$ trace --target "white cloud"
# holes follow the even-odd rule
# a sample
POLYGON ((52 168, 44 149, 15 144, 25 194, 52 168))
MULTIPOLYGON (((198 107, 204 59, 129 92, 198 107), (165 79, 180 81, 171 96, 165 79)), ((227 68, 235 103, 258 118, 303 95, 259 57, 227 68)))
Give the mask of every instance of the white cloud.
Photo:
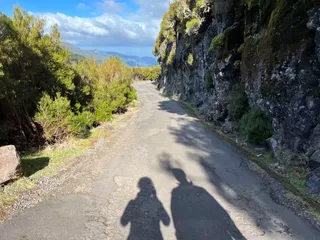
POLYGON ((92 17, 85 17, 69 16, 62 13, 37 13, 46 19, 46 28, 48 31, 53 24, 57 24, 64 40, 82 46, 93 47, 98 48, 118 46, 125 47, 150 47, 154 45, 155 39, 159 31, 160 24, 163 14, 168 8, 168 2, 155 0, 134 0, 139 7, 136 12, 127 12, 125 11, 122 3, 118 3, 114 0, 105 0, 99 3, 101 8, 108 8, 100 15, 92 17))

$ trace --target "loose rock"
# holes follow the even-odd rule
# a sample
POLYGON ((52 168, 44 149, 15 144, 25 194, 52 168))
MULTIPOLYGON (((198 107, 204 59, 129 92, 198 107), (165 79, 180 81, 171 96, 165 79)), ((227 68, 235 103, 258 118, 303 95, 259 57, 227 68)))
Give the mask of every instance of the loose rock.
POLYGON ((307 175, 306 183, 308 192, 312 194, 320 194, 320 168, 317 168, 317 169, 311 172, 307 175))
POLYGON ((9 146, 0 147, 0 184, 1 184, 13 179, 17 174, 20 166, 20 159, 18 154, 17 153, 15 146, 11 145, 9 146))

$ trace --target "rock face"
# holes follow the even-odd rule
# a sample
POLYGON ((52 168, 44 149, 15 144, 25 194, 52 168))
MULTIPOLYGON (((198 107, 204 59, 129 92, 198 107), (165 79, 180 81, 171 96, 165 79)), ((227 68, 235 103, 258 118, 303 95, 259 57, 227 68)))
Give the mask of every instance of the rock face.
POLYGON ((307 175, 307 189, 309 193, 314 194, 320 194, 320 168, 317 168, 317 169, 311 172, 307 175))
POLYGON ((318 161, 320 148, 320 7, 320 1, 286 0, 237 1, 231 0, 219 0, 213 5, 209 0, 203 12, 198 14, 201 18, 201 27, 192 35, 186 33, 185 21, 178 20, 175 24, 175 41, 171 44, 167 38, 161 42, 159 54, 162 68, 162 75, 159 86, 164 89, 167 93, 175 95, 199 108, 202 118, 207 121, 214 121, 222 126, 228 126, 230 115, 228 109, 228 101, 230 90, 237 84, 245 85, 245 92, 250 106, 258 105, 261 109, 272 121, 272 125, 277 141, 277 152, 282 147, 292 152, 292 159, 305 159, 309 153, 313 152, 312 161, 318 161), (223 36, 223 43, 217 47, 212 44, 217 36, 223 36), (168 63, 168 55, 175 48, 174 60, 168 63), (188 60, 191 54, 194 62, 188 60))
POLYGON ((20 166, 20 159, 18 154, 17 154, 15 146, 11 145, 12 146, 8 146, 0 147, 0 184, 10 180, 15 177, 20 166))

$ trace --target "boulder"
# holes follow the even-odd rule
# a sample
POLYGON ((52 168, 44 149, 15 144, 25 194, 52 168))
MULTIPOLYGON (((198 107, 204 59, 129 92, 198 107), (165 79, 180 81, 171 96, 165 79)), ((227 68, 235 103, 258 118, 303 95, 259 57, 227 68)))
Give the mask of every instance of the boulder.
POLYGON ((230 121, 226 121, 222 126, 222 129, 223 133, 227 134, 231 133, 235 130, 236 126, 234 122, 230 121))
POLYGON ((306 182, 307 189, 309 193, 314 194, 320 194, 320 168, 317 168, 317 169, 311 172, 307 175, 306 182))
POLYGON ((15 146, 11 145, 9 146, 0 147, 0 184, 1 184, 8 181, 12 179, 17 175, 20 165, 20 158, 16 150, 15 146))
POLYGON ((316 150, 311 156, 309 162, 309 167, 312 169, 320 167, 320 149, 316 150))
POLYGON ((274 153, 275 160, 278 161, 279 161, 279 152, 280 144, 278 140, 272 137, 266 140, 266 141, 268 149, 274 153))

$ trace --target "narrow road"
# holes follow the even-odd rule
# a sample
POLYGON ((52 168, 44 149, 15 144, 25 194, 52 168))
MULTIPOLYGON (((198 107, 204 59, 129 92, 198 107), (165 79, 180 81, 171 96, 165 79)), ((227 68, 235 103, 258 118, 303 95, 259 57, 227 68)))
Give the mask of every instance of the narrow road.
POLYGON ((59 194, 0 225, 0 240, 21 240, 108 239, 112 240, 129 239, 155 240, 162 239, 196 240, 229 239, 308 239, 319 239, 319 233, 307 222, 300 219, 289 210, 273 202, 270 196, 268 185, 254 172, 247 167, 246 161, 227 144, 223 143, 217 136, 209 132, 175 102, 160 95, 151 83, 145 82, 136 84, 140 100, 139 110, 119 131, 116 137, 110 140, 101 141, 88 159, 83 159, 86 163, 82 170, 77 170, 74 176, 75 188, 67 194, 59 194))

